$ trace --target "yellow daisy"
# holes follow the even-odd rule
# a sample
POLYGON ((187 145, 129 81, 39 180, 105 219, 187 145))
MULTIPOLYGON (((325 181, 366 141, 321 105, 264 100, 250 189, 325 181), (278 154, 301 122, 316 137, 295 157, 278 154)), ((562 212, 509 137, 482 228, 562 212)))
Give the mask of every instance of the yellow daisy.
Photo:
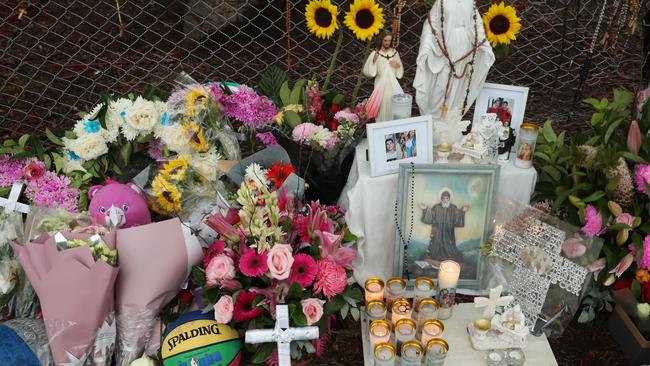
POLYGON ((187 136, 190 145, 195 152, 202 153, 209 151, 209 146, 207 141, 200 126, 197 123, 193 122, 191 123, 186 123, 183 128, 183 133, 187 136))
POLYGON ((181 210, 181 194, 177 187, 168 181, 160 174, 154 178, 152 185, 152 189, 156 202, 165 213, 169 214, 177 212, 181 210))
POLYGON ((209 91, 205 87, 201 86, 197 86, 189 90, 187 95, 185 99, 186 107, 186 114, 190 116, 195 116, 199 110, 205 110, 210 98, 209 95, 209 91))
POLYGON ((160 173, 165 179, 169 180, 173 180, 180 181, 184 179, 186 174, 187 169, 189 165, 189 160, 185 157, 179 157, 168 162, 164 164, 163 168, 160 173))
POLYGON ((366 41, 377 35, 384 26, 384 18, 383 9, 373 0, 355 0, 350 6, 350 11, 346 13, 344 23, 355 35, 360 41, 366 41))
POLYGON ((338 28, 339 28, 337 20, 338 10, 337 6, 332 4, 330 0, 312 0, 307 4, 305 12, 306 21, 308 30, 319 38, 324 39, 329 39, 338 28))
POLYGON ((517 16, 515 7, 507 6, 502 2, 501 3, 492 5, 482 17, 486 31, 486 36, 489 42, 495 47, 499 44, 509 45, 512 40, 516 40, 516 34, 518 34, 521 28, 520 20, 517 16))

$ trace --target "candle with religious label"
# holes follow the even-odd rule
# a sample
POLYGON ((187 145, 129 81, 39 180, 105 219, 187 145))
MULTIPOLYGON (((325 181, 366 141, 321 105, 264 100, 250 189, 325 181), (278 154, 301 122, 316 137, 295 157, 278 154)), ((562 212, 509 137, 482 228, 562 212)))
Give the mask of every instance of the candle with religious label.
POLYGON ((432 279, 424 277, 422 277, 415 280, 414 287, 414 298, 413 303, 416 304, 423 298, 432 297, 435 289, 434 283, 432 279))
POLYGON ((530 123, 525 123, 520 126, 518 141, 517 153, 514 165, 520 168, 530 168, 533 164, 533 159, 539 128, 537 125, 530 123))
POLYGON ((397 354, 395 346, 389 343, 382 343, 374 346, 374 366, 395 366, 397 354))
POLYGON ((457 262, 450 260, 445 260, 440 263, 438 278, 438 301, 440 305, 440 309, 438 311, 438 319, 448 319, 451 315, 453 306, 455 302, 455 295, 460 273, 460 266, 457 262))
POLYGON ((411 319, 412 309, 410 302, 404 298, 398 298, 393 302, 392 311, 392 316, 391 321, 394 326, 400 320, 406 318, 411 319))
POLYGON ((424 353, 424 349, 420 343, 416 341, 408 341, 403 344, 401 350, 401 366, 419 366, 421 365, 424 353))
POLYGON ((432 298, 425 298, 421 300, 417 305, 418 319, 418 323, 420 326, 427 320, 436 319, 438 310, 440 306, 436 300, 432 298))
POLYGON ((414 321, 408 318, 404 318, 399 320, 395 326, 395 335, 397 352, 399 357, 401 354, 401 348, 404 343, 410 341, 414 340, 416 336, 416 325, 414 321))
POLYGON ((386 319, 387 311, 386 304, 382 301, 372 301, 367 304, 366 308, 366 312, 368 316, 371 321, 378 320, 382 320, 386 319))
POLYGON ((395 299, 399 298, 403 298, 406 291, 407 284, 405 280, 401 278, 390 278, 386 283, 386 302, 388 307, 392 307, 392 303, 395 299))
POLYGON ((486 362, 487 366, 505 366, 505 357, 502 351, 498 350, 492 350, 494 351, 489 351, 486 358, 486 362))
POLYGON ((422 344, 427 344, 432 339, 440 337, 440 336, 444 330, 444 326, 443 323, 437 320, 432 319, 424 322, 421 327, 421 340, 422 344))
POLYGON ((445 360, 447 356, 449 350, 449 346, 447 342, 440 338, 435 338, 427 341, 426 352, 426 357, 425 366, 440 366, 444 365, 445 360))
POLYGON ((385 343, 389 342, 392 330, 390 323, 384 320, 377 320, 370 323, 370 338, 369 336, 371 346, 373 347, 381 343, 385 343))
POLYGON ((507 351, 506 352, 506 361, 508 366, 520 366, 524 365, 525 360, 525 356, 523 350, 519 349, 511 349, 507 351))
POLYGON ((384 301, 384 282, 379 278, 370 278, 365 281, 365 297, 366 305, 372 301, 384 301))

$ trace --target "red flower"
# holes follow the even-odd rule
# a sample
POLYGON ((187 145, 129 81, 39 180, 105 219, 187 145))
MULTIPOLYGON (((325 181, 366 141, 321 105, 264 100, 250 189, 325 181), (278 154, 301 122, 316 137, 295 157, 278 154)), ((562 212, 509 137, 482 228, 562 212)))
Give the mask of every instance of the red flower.
POLYGON ((207 248, 204 254, 203 262, 204 264, 204 268, 206 268, 213 257, 224 252, 226 245, 225 241, 221 240, 217 240, 211 244, 209 248, 207 248))
POLYGON ((650 302, 650 283, 647 283, 643 285, 641 289, 641 300, 644 302, 650 302))
POLYGON ((333 131, 337 131, 340 125, 340 123, 337 119, 333 118, 327 123, 326 127, 330 130, 333 131))
POLYGON ((253 319, 259 316, 264 312, 263 308, 257 307, 253 307, 252 305, 257 293, 253 291, 249 291, 243 290, 238 295, 234 306, 234 310, 233 319, 237 322, 242 322, 253 319))
POLYGON ((239 264, 239 268, 242 273, 246 276, 251 277, 259 277, 263 275, 268 270, 267 259, 267 253, 265 252, 258 254, 256 249, 249 249, 245 254, 241 256, 239 264))
POLYGON ((318 267, 315 260, 309 255, 300 253, 294 256, 294 262, 291 270, 289 279, 289 283, 297 282, 301 287, 306 288, 312 284, 318 271, 318 267))
POLYGON ((315 124, 319 125, 325 122, 327 118, 327 116, 324 111, 320 110, 321 111, 318 111, 315 117, 315 124))
POLYGON ((271 167, 267 173, 267 178, 273 183, 276 190, 279 189, 290 174, 294 173, 294 169, 291 163, 287 163, 283 164, 279 162, 275 162, 271 167))
POLYGON ((192 302, 194 297, 192 293, 190 291, 186 290, 182 290, 179 295, 179 301, 182 303, 190 303, 192 302))
POLYGON ((342 110, 342 109, 341 105, 337 104, 332 104, 330 108, 330 112, 331 114, 335 114, 340 111, 342 110))
POLYGON ((630 288, 632 283, 632 279, 620 279, 614 283, 612 288, 613 290, 614 291, 626 288, 630 288))
POLYGON ((45 167, 42 162, 32 161, 24 167, 23 172, 24 177, 28 180, 33 180, 41 178, 45 173, 45 167))

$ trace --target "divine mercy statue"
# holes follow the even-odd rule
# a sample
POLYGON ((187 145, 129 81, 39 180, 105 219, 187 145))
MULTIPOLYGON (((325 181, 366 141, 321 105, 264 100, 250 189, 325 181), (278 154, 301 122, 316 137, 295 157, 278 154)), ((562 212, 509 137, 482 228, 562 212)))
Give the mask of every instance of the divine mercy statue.
POLYGON ((374 89, 366 105, 366 113, 369 118, 374 118, 377 122, 393 120, 391 104, 391 99, 393 95, 404 93, 398 81, 403 75, 403 68, 398 51, 392 47, 392 33, 389 31, 385 31, 380 34, 378 48, 369 54, 363 68, 363 72, 365 76, 375 78, 374 85, 374 89))
POLYGON ((462 116, 469 110, 483 87, 487 74, 495 59, 491 46, 486 39, 484 26, 473 0, 436 0, 423 26, 417 62, 417 68, 413 86, 416 90, 416 102, 422 115, 431 114, 434 119, 442 119, 449 110, 460 109, 462 116))

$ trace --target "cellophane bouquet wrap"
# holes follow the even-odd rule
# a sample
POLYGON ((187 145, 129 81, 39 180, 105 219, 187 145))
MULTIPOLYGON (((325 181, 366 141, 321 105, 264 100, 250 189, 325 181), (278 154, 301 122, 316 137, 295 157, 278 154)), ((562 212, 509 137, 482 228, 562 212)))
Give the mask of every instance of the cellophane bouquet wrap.
POLYGON ((144 351, 150 354, 155 354, 159 348, 160 338, 160 326, 158 319, 161 309, 179 293, 188 276, 191 267, 200 261, 202 254, 199 242, 177 218, 164 221, 117 231, 117 248, 120 254, 120 273, 117 280, 116 289, 117 332, 118 336, 116 359, 118 366, 128 366, 134 360, 142 356, 144 351))
POLYGON ((10 241, 22 240, 23 227, 22 218, 22 214, 18 212, 7 212, 4 208, 0 208, 0 321, 18 317, 34 316, 36 312, 37 301, 29 283, 25 281, 24 274, 17 261, 9 244, 10 241))
POLYGON ((30 282, 33 286, 39 298, 50 347, 55 365, 79 365, 87 363, 98 365, 110 365, 115 339, 115 327, 113 310, 115 281, 118 273, 114 234, 102 237, 96 234, 85 234, 66 231, 50 235, 45 233, 22 245, 11 243, 14 251, 30 282))

